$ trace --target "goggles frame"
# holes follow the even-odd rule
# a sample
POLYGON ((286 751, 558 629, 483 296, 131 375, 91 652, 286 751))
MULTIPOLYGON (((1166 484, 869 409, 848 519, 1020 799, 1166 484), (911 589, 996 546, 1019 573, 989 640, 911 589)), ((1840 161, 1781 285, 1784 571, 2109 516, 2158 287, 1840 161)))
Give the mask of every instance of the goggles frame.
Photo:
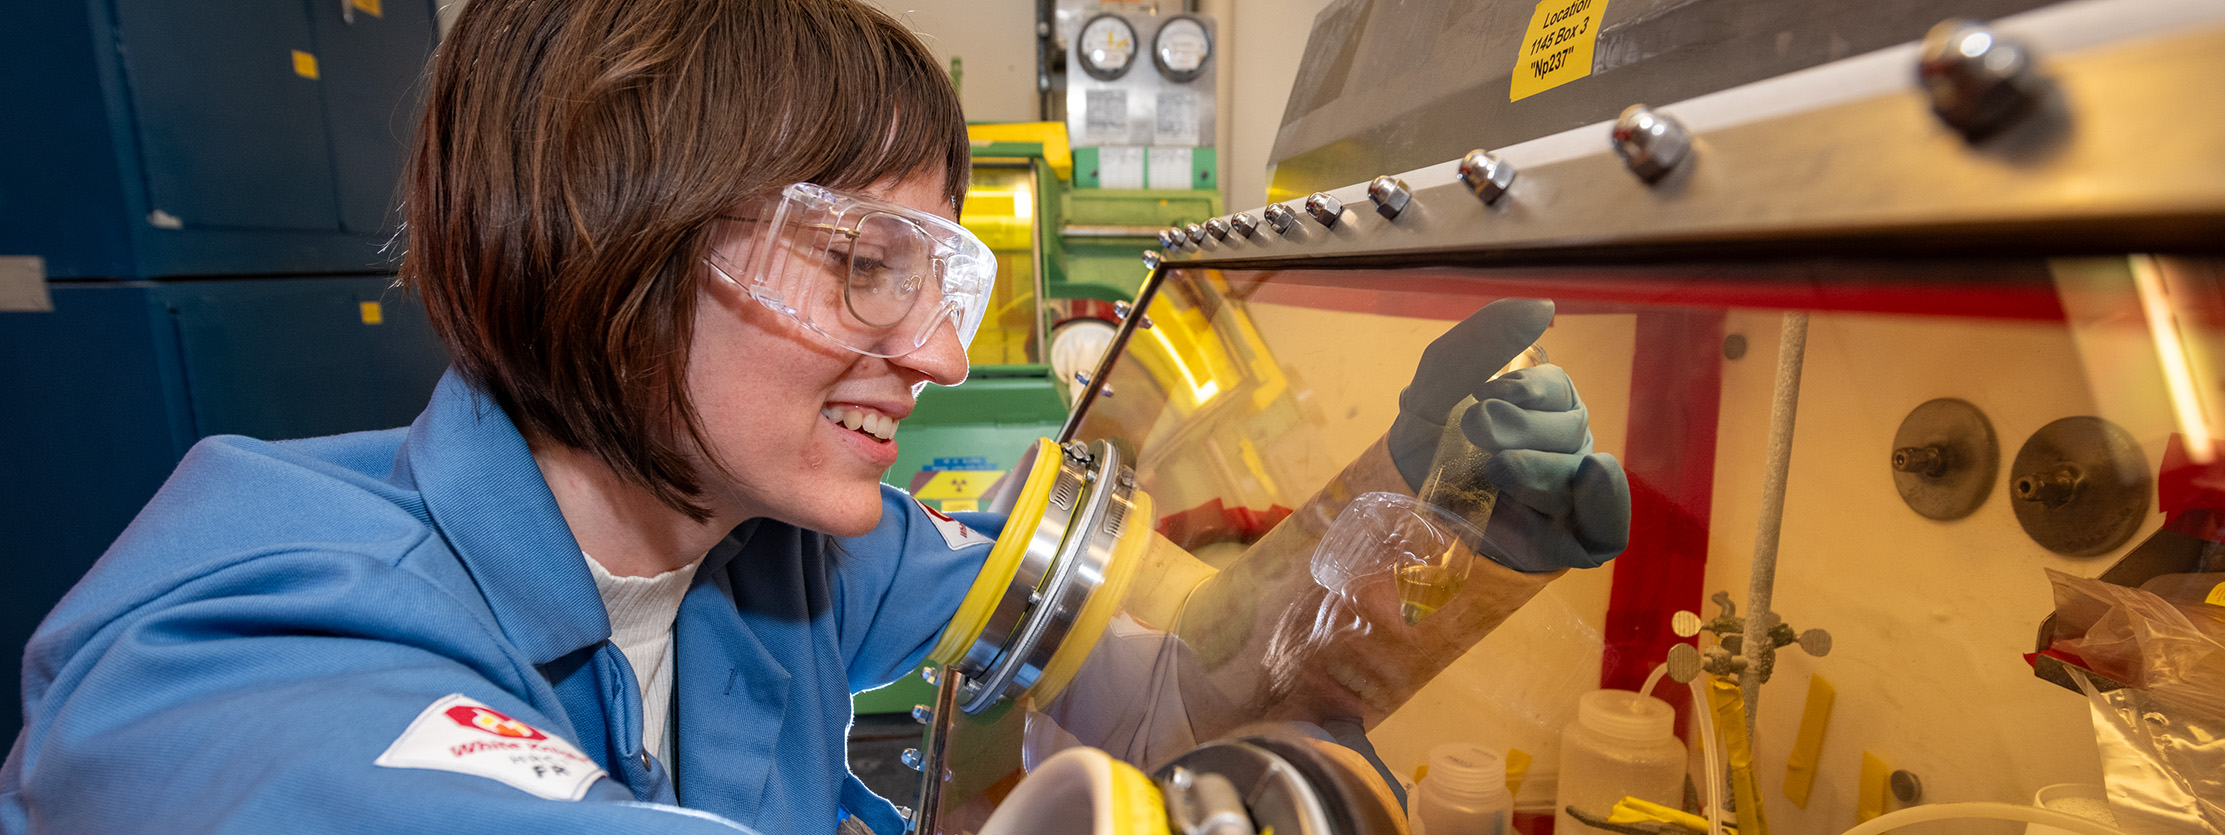
MULTIPOLYGON (((716 245, 703 260, 713 273, 767 307, 793 319, 818 338, 862 355, 887 358, 907 356, 925 345, 947 319, 962 346, 969 346, 985 317, 995 280, 996 262, 993 252, 969 230, 946 218, 882 200, 805 183, 793 183, 767 199, 771 219, 721 215, 721 222, 763 224, 748 240, 746 255, 738 258, 716 245), (867 312, 876 302, 858 295, 860 291, 910 296, 888 313, 867 312), (859 269, 901 270, 894 278, 860 278, 859 269), (888 258, 890 251, 918 245, 917 260, 888 258), (860 247, 878 247, 884 257, 872 260, 860 253, 860 247), (840 292, 827 292, 823 281, 836 282, 840 292)), ((742 236, 729 234, 720 239, 729 242, 742 236)))

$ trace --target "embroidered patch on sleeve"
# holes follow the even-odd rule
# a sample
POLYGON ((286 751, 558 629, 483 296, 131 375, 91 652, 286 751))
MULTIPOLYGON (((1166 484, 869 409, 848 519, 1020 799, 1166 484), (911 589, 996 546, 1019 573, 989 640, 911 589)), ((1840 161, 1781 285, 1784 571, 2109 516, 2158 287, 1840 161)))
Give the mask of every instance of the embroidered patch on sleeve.
POLYGON ((974 546, 994 543, 993 539, 936 509, 921 502, 920 506, 927 514, 949 549, 955 551, 974 546))
POLYGON ((441 697, 424 710, 374 763, 381 767, 443 770, 489 778, 546 799, 573 801, 581 799, 594 781, 608 775, 573 745, 458 693, 441 697))

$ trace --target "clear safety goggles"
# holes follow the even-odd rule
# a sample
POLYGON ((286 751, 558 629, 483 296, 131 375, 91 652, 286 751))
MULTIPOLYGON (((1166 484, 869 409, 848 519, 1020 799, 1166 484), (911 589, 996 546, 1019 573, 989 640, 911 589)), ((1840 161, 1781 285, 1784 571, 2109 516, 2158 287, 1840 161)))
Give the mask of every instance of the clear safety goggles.
POLYGON ((997 267, 991 250, 969 231, 945 218, 894 204, 798 182, 745 215, 721 218, 720 242, 705 260, 719 277, 748 292, 757 301, 798 321, 815 334, 847 349, 874 357, 902 357, 924 346, 946 322, 953 327, 961 345, 969 345, 983 320, 997 267))

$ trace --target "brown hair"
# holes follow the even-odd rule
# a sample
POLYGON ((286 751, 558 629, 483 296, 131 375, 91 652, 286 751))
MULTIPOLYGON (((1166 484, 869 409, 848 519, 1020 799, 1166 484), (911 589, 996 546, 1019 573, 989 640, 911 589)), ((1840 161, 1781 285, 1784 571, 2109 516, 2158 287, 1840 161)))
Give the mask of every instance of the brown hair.
POLYGON ((684 386, 700 268, 718 214, 796 181, 854 189, 898 176, 940 175, 955 212, 968 183, 970 151, 956 93, 927 48, 888 15, 857 0, 472 0, 441 47, 431 72, 404 204, 408 244, 400 281, 422 298, 459 371, 494 397, 524 433, 593 453, 624 478, 699 521, 708 518, 689 450, 704 447, 702 426, 684 386))

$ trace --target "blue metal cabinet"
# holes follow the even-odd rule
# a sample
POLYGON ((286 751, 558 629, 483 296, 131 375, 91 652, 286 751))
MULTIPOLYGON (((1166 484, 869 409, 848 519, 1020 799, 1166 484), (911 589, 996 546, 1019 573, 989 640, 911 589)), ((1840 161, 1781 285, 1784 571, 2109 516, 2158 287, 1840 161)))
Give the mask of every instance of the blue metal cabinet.
POLYGON ((362 278, 265 278, 235 281, 62 283, 54 286, 51 313, 0 313, 0 469, 0 631, 0 660, 10 684, 0 717, 0 739, 12 739, 19 716, 16 681, 22 646, 39 620, 124 528, 194 441, 212 434, 242 434, 274 440, 406 425, 421 410, 448 359, 418 305, 383 277, 362 278))
POLYGON ((0 255, 40 255, 54 278, 101 278, 342 273, 390 269, 395 198, 418 105, 417 85, 438 35, 433 3, 422 0, 232 0, 189 4, 170 0, 41 0, 11 11, 0 31, 0 111, 14 128, 0 135, 0 255))

